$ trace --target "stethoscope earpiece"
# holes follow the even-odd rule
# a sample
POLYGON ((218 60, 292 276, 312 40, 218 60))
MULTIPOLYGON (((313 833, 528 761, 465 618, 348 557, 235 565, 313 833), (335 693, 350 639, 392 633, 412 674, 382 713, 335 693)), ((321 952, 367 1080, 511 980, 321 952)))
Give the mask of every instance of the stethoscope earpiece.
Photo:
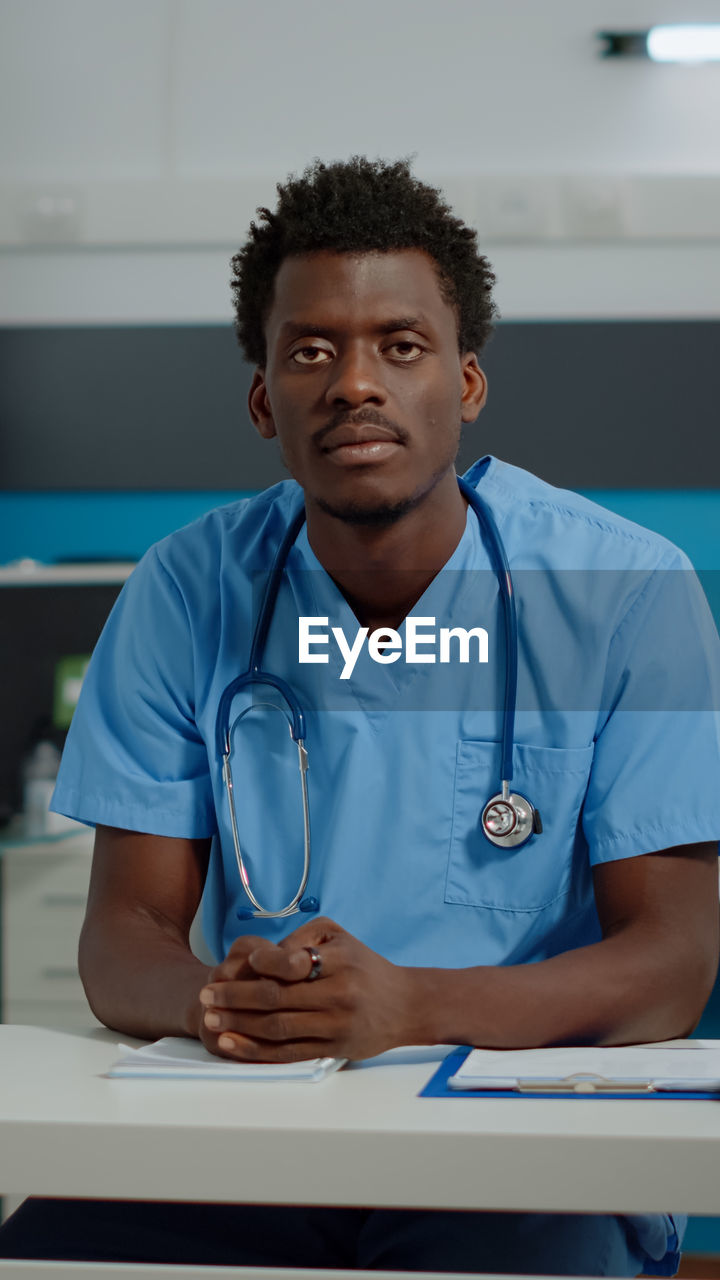
POLYGON ((492 797, 486 805, 482 813, 481 824, 484 835, 494 845, 501 848, 517 848, 525 844, 533 834, 540 834, 543 828, 540 814, 527 798, 517 793, 511 793, 504 787, 502 792, 492 797))

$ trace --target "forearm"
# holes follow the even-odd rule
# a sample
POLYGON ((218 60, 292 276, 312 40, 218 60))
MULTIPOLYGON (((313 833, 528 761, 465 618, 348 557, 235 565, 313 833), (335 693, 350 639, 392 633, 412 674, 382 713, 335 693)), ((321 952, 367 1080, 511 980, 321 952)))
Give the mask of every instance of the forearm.
POLYGON ((709 996, 714 976, 713 964, 698 958, 690 946, 682 956, 670 950, 662 938, 648 939, 641 946, 631 930, 606 938, 601 942, 533 964, 456 970, 424 969, 409 970, 408 1025, 403 1035, 406 1043, 460 1043, 493 1048, 527 1047, 566 1043, 614 1044, 652 1041, 686 1035, 696 1023, 709 996))
POLYGON ((121 914, 105 914, 86 924, 81 935, 79 953, 80 974, 91 1009, 97 1018, 106 1025, 126 1034, 152 1040, 165 1035, 198 1036, 201 1013, 198 995, 212 970, 193 955, 186 938, 168 923, 162 923, 150 913, 140 911, 121 914))

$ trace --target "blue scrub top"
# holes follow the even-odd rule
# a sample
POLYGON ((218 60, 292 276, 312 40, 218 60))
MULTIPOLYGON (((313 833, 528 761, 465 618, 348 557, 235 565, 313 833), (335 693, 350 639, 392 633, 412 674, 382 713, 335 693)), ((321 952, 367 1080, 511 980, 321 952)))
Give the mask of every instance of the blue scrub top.
MULTIPOLYGON (((334 641, 313 650, 329 654, 327 664, 302 664, 298 653, 298 616, 322 618, 352 641, 359 626, 346 601, 311 551, 304 526, 289 554, 262 665, 289 682, 306 712, 312 854, 308 893, 319 899, 321 911, 395 963, 449 967, 533 962, 600 939, 590 868, 598 863, 720 837, 717 797, 720 774, 720 646, 707 604, 687 558, 663 538, 496 459, 484 458, 467 475, 494 513, 513 573, 519 620, 519 677, 512 789, 526 795, 541 812, 544 830, 519 850, 499 850, 484 838, 478 822, 486 801, 499 790, 505 653, 497 580, 472 511, 459 545, 411 613, 445 627, 484 628, 488 637, 487 663, 374 662, 364 648, 349 680, 340 679, 344 662, 334 641)), ((239 880, 216 741, 216 715, 222 692, 247 666, 260 595, 289 518, 303 499, 290 480, 254 497, 215 510, 151 548, 128 581, 110 615, 88 670, 65 750, 52 807, 81 821, 175 837, 214 837, 203 905, 205 936, 218 960, 241 932, 281 938, 304 919, 239 920, 249 904, 239 880)), ((268 689, 238 695, 231 708, 233 768, 240 840, 255 895, 271 909, 292 899, 302 874, 303 829, 296 752, 268 689)), ((666 1216, 633 1219, 642 1244, 656 1261, 672 1246, 673 1225, 666 1216)))
MULTIPOLYGON (((340 679, 344 661, 334 640, 313 650, 329 655, 327 664, 302 664, 298 655, 298 616, 324 618, 352 641, 359 626, 344 598, 311 551, 304 526, 291 550, 269 633, 263 667, 289 681, 306 713, 313 860, 308 888, 324 913, 396 963, 460 966, 533 962, 600 938, 590 879, 593 864, 720 836, 717 804, 720 754, 718 636, 688 559, 666 540, 507 464, 486 457, 467 473, 495 515, 514 576, 520 632, 513 789, 526 795, 540 811, 545 831, 518 850, 500 850, 485 840, 478 823, 485 802, 499 790, 505 653, 497 582, 473 512, 453 555, 411 612, 445 627, 483 627, 488 633, 488 662, 441 663, 373 662, 365 647, 348 680, 340 679)), ((177 837, 214 837, 204 908, 205 935, 219 958, 241 931, 281 938, 300 921, 237 920, 248 904, 238 875, 216 742, 216 713, 223 689, 247 667, 259 596, 289 517, 302 501, 298 486, 288 481, 254 497, 216 510, 150 548, 122 591, 95 651, 68 738, 52 807, 83 821, 177 837)), ((293 897, 301 875, 303 838, 297 755, 281 717, 256 704, 276 699, 270 689, 236 697, 229 720, 255 705, 232 733, 234 781, 241 843, 253 890, 265 906, 278 909, 293 897)))

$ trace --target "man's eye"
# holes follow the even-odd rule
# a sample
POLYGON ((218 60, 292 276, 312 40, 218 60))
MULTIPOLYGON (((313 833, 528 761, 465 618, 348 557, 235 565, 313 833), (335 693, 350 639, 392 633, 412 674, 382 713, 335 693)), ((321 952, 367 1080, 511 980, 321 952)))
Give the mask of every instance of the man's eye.
POLYGON ((394 343, 390 349, 394 351, 403 360, 410 360, 418 358, 422 353, 422 348, 419 343, 408 340, 394 343))
POLYGON ((299 364, 325 363, 330 354, 327 349, 315 346, 306 346, 293 352, 292 359, 299 364))

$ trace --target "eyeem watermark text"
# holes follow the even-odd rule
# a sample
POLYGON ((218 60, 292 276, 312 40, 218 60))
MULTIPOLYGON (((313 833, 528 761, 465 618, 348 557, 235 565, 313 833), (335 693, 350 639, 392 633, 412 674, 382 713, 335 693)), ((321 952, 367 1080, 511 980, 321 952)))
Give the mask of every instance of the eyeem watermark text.
POLYGON ((332 636, 345 662, 339 679, 348 680, 366 643, 371 658, 377 663, 388 664, 398 661, 404 654, 405 663, 413 663, 488 662, 488 633, 484 628, 440 627, 439 632, 435 630, 436 617, 420 617, 408 616, 405 621, 405 637, 392 628, 371 630, 367 627, 359 627, 351 644, 341 627, 333 627, 328 631, 328 617, 312 616, 299 616, 299 663, 329 663, 329 651, 322 652, 323 646, 328 647, 332 636))

